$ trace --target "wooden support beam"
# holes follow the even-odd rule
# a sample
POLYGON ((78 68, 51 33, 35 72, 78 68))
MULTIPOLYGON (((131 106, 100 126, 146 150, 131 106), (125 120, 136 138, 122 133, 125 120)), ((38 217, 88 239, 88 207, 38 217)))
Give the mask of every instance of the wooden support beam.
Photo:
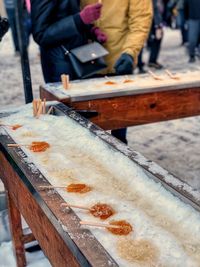
POLYGON ((23 237, 23 242, 24 244, 29 243, 36 240, 33 234, 31 233, 24 235, 23 235, 22 239, 23 237))
POLYGON ((13 241, 13 247, 15 252, 17 264, 18 267, 25 267, 26 265, 25 250, 24 245, 22 225, 21 221, 21 217, 20 213, 10 195, 6 190, 7 197, 8 209, 10 225, 10 228, 13 241))

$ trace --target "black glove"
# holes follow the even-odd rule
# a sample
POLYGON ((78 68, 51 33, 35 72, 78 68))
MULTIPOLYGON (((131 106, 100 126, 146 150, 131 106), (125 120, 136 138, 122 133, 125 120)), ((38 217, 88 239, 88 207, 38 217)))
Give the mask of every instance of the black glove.
POLYGON ((128 53, 123 53, 120 57, 116 62, 114 66, 114 68, 116 72, 117 75, 119 75, 132 74, 133 73, 133 69, 134 61, 131 55, 127 54, 128 53))
POLYGON ((0 18, 0 42, 2 38, 8 30, 9 28, 9 24, 7 19, 5 18, 1 18, 1 15, 0 18))

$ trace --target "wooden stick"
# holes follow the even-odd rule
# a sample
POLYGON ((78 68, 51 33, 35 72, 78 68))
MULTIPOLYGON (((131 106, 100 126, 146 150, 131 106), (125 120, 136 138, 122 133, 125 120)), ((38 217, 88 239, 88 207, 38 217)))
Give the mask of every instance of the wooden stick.
POLYGON ((102 0, 98 0, 98 3, 102 4, 102 0))
POLYGON ((14 125, 2 124, 0 124, 0 126, 9 127, 9 128, 13 128, 17 127, 16 129, 21 127, 23 125, 16 125, 18 124, 14 125), (18 126, 19 126, 20 127, 18 127, 18 126))
POLYGON ((59 188, 67 188, 67 186, 55 186, 50 185, 46 186, 38 186, 42 189, 53 189, 56 188, 54 189, 59 188))
POLYGON ((40 114, 41 115, 43 107, 43 104, 41 100, 39 102, 39 107, 37 113, 36 118, 39 118, 40 114))
POLYGON ((76 208, 90 211, 90 208, 82 206, 65 203, 62 203, 61 206, 64 207, 76 208))
POLYGON ((47 114, 47 115, 51 115, 50 114, 53 109, 53 106, 51 106, 48 111, 47 114))
POLYGON ((157 75, 152 72, 153 71, 148 70, 148 73, 156 80, 164 80, 161 78, 157 75))
POLYGON ((106 76, 104 78, 109 81, 113 81, 112 80, 110 77, 106 76))
POLYGON ((122 226, 115 225, 103 223, 94 222, 86 221, 80 221, 81 226, 82 225, 99 227, 108 228, 114 228, 118 229, 122 227, 122 226))
POLYGON ((165 71, 170 78, 172 79, 176 79, 177 80, 181 78, 173 74, 167 69, 165 69, 165 71))
POLYGON ((19 147, 23 146, 26 147, 30 147, 30 145, 26 144, 7 144, 7 147, 19 147))
POLYGON ((33 116, 36 117, 37 111, 37 100, 34 99, 32 103, 33 105, 33 116))
POLYGON ((69 75, 63 74, 62 73, 61 78, 62 84, 64 88, 65 89, 69 89, 69 75))
POLYGON ((46 114, 46 99, 44 97, 43 102, 43 114, 46 114))
POLYGON ((10 125, 4 124, 0 124, 0 126, 9 127, 13 127, 10 125))
POLYGON ((41 101, 41 99, 36 99, 36 103, 37 111, 38 111, 41 101))

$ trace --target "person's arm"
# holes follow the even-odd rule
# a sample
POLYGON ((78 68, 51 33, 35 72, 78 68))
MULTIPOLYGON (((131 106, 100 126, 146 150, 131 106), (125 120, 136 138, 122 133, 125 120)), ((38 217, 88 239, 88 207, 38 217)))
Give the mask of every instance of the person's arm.
POLYGON ((86 6, 84 12, 80 13, 79 12, 73 15, 67 16, 58 20, 54 20, 57 16, 56 11, 57 13, 57 1, 53 0, 49 1, 50 0, 31 0, 31 13, 33 33, 34 40, 40 45, 43 46, 59 45, 68 40, 72 38, 81 34, 81 32, 88 29, 88 25, 84 25, 89 23, 91 19, 91 22, 100 16, 97 4, 89 8, 86 6), (94 10, 94 12, 91 12, 92 8, 94 10), (85 23, 84 20, 88 20, 85 23))
POLYGON ((153 11, 152 8, 152 1, 150 0, 129 0, 130 4, 128 14, 129 20, 128 18, 129 29, 127 35, 126 40, 123 46, 123 50, 122 53, 126 53, 130 55, 134 58, 134 63, 137 64, 137 57, 143 46, 148 36, 149 32, 152 22, 153 11))
POLYGON ((57 5, 56 2, 58 1, 51 0, 53 1, 45 0, 31 0, 31 10, 32 28, 34 40, 41 46, 59 44, 68 39, 80 34, 75 22, 76 18, 79 20, 78 15, 71 15, 61 19, 57 21, 55 21, 57 5))

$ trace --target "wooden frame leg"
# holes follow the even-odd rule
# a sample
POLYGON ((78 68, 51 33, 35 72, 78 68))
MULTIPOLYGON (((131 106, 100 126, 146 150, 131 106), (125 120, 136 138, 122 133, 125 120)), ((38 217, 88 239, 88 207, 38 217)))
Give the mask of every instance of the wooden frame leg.
POLYGON ((19 267, 25 267, 26 265, 25 251, 23 239, 23 232, 21 220, 21 215, 19 211, 15 205, 11 197, 10 196, 8 191, 6 191, 7 196, 8 208, 9 216, 10 228, 12 237, 13 245, 16 257, 17 265, 19 267))

